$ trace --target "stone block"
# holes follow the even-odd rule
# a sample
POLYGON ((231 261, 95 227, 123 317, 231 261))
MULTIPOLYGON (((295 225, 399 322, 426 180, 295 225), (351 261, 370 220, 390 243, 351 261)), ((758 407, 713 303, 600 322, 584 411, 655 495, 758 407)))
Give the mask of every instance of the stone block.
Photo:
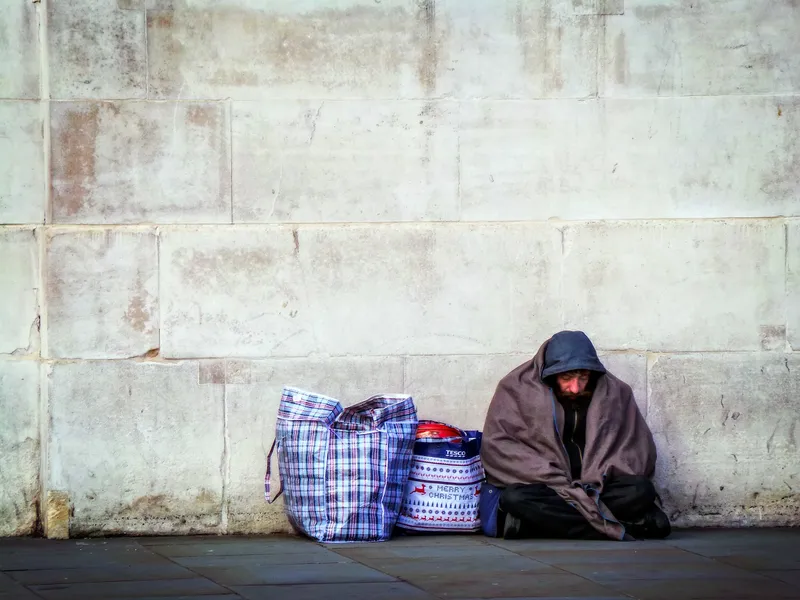
POLYGON ((567 328, 585 330, 599 348, 663 351, 692 351, 782 349, 785 344, 784 232, 782 222, 769 221, 735 221, 591 223, 567 226, 564 230, 563 286, 564 312, 567 328))
POLYGON ((457 110, 452 103, 432 102, 364 101, 318 102, 298 101, 247 102, 235 103, 233 114, 233 161, 235 165, 233 218, 237 222, 289 221, 293 222, 458 220, 458 155, 457 110))
POLYGON ((69 539, 69 532, 71 507, 69 496, 66 492, 49 490, 46 497, 44 514, 44 534, 49 539, 53 539, 64 540, 69 539))
POLYGON ((291 355, 307 355, 317 348, 313 316, 304 282, 305 272, 298 258, 303 234, 288 228, 226 228, 213 230, 190 229, 161 232, 161 261, 160 280, 162 320, 162 353, 166 358, 291 355))
POLYGON ((573 0, 572 3, 576 14, 600 16, 601 15, 620 15, 624 14, 624 0, 573 0))
POLYGON ((38 246, 35 231, 30 229, 0 228, 0 254, 3 258, 3 266, 0 270, 0 333, 0 354, 25 354, 38 350, 39 335, 38 286, 38 246))
POLYGON ((50 90, 52 99, 113 99, 144 98, 147 94, 147 70, 145 12, 119 10, 114 2, 103 0, 56 0, 47 4, 48 16, 50 90))
POLYGON ((3 414, 0 424, 0 537, 33 534, 36 525, 37 511, 36 505, 39 492, 40 445, 39 428, 39 367, 37 362, 29 360, 0 360, 0 404, 3 414))
POLYGON ((582 98, 596 95, 597 90, 597 70, 598 48, 602 27, 601 19, 583 15, 578 3, 590 0, 549 0, 545 2, 523 2, 516 0, 498 0, 489 3, 478 0, 436 0, 435 5, 437 20, 444 23, 444 34, 438 48, 439 60, 445 68, 441 69, 437 89, 446 95, 463 99, 496 98, 582 98))
POLYGON ((415 3, 402 0, 386 0, 380 3, 364 0, 345 0, 330 2, 266 3, 251 2, 221 5, 212 2, 183 3, 174 11, 150 11, 147 16, 150 93, 157 98, 220 98, 247 99, 276 98, 351 98, 356 97, 415 98, 436 93, 441 59, 439 49, 443 33, 433 0, 425 0, 415 3))
POLYGON ((595 101, 542 100, 533 102, 511 102, 495 101, 465 102, 461 104, 460 147, 460 189, 463 220, 542 220, 554 217, 568 218, 585 209, 588 213, 577 216, 585 220, 594 211, 601 210, 604 203, 597 200, 604 158, 599 149, 602 140, 599 103, 595 101))
POLYGON ((301 261, 306 267, 306 280, 316 321, 315 330, 323 350, 333 354, 486 354, 519 352, 538 346, 547 335, 561 327, 558 285, 560 270, 560 232, 546 224, 489 224, 481 225, 419 225, 301 229, 301 261))
MULTIPOLYGON (((25 0, 15 0, 4 3, 3 18, 0 22, 0 98, 32 99, 39 97, 39 64, 38 23, 36 11, 36 4, 25 0)), ((0 118, 0 124, 4 119, 0 118)))
POLYGON ((47 240, 46 265, 47 321, 47 357, 52 358, 122 358, 141 355, 159 346, 158 257, 157 238, 153 232, 146 231, 130 232, 106 230, 79 231, 51 233, 47 240))
POLYGON ((786 224, 787 232, 787 252, 786 256, 787 264, 787 340, 793 350, 800 350, 800 221, 791 221, 786 224))
MULTIPOLYGON (((553 0, 541 6, 508 0, 488 4, 475 0, 384 0, 379 3, 367 0, 279 2, 173 2, 174 11, 152 11, 148 13, 150 92, 161 98, 188 97, 250 99, 273 98, 394 98, 413 99, 422 97, 499 98, 586 97, 597 93, 596 63, 601 29, 599 19, 584 15, 588 9, 593 15, 614 8, 575 9, 573 0, 553 0), (220 67, 219 56, 226 57, 226 64, 220 67)), ((604 6, 617 4, 616 0, 602 0, 604 6)))
POLYGON ((45 191, 41 109, 38 102, 2 102, 0 104, 0 223, 9 224, 44 223, 44 195, 45 191))
MULTIPOLYGON (((230 449, 230 475, 228 485, 228 533, 271 533, 291 530, 284 514, 282 500, 270 506, 264 500, 264 477, 267 453, 274 438, 277 413, 283 386, 288 385, 325 394, 341 401, 345 407, 380 393, 403 393, 403 359, 399 357, 354 358, 317 358, 249 361, 226 360, 227 379, 226 392, 228 414, 227 418, 230 449), (247 373, 246 384, 239 384, 243 373, 247 373)), ((273 493, 278 491, 277 456, 273 456, 273 493)))
POLYGON ((304 356, 313 352, 348 355, 503 353, 531 347, 562 325, 557 309, 560 271, 560 235, 556 229, 544 224, 474 225, 388 225, 382 226, 225 228, 212 234, 201 230, 164 232, 161 247, 163 327, 162 350, 167 357, 259 357, 304 356))
POLYGON ((609 99, 596 101, 468 102, 461 105, 460 143, 462 220, 623 219, 785 216, 800 214, 800 173, 794 159, 800 151, 800 102, 796 97, 735 97, 648 99, 609 99))
MULTIPOLYGON (((488 408, 499 381, 512 370, 531 359, 538 350, 538 345, 531 346, 529 354, 438 356, 410 356, 405 359, 405 392, 412 395, 418 408, 420 418, 447 422, 463 429, 482 429, 488 408)), ((646 386, 646 360, 644 355, 631 353, 601 354, 601 359, 608 370, 631 386, 642 413, 646 414, 647 403, 646 386)))
POLYGON ((230 221, 230 114, 225 103, 156 103, 152 102, 98 103, 65 103, 52 104, 52 197, 54 222, 62 223, 130 223, 153 222, 182 223, 214 223, 230 221))
POLYGON ((49 365, 48 381, 51 419, 49 446, 49 487, 69 494, 73 509, 71 535, 126 533, 161 533, 184 534, 216 531, 221 515, 223 447, 223 389, 216 386, 200 386, 197 362, 170 363, 121 361, 82 361, 49 365))
POLYGON ((624 16, 607 19, 605 37, 605 59, 602 64, 604 96, 684 96, 740 94, 780 94, 798 92, 800 83, 796 75, 800 66, 800 39, 796 34, 800 26, 800 6, 793 2, 743 2, 739 0, 721 0, 711 3, 698 2, 688 3, 678 0, 626 0, 624 16))
POLYGON ((563 216, 567 218, 684 218, 784 216, 800 214, 800 169, 795 158, 800 152, 800 98, 791 96, 747 97, 745 96, 658 99, 611 99, 602 101, 602 138, 595 149, 603 158, 599 173, 585 178, 587 196, 594 192, 592 200, 586 197, 563 216))
POLYGON ((763 353, 660 355, 649 366, 650 403, 648 420, 656 438, 660 454, 657 479, 670 512, 678 525, 767 526, 800 524, 800 471, 796 429, 800 407, 800 357, 796 354, 763 353))

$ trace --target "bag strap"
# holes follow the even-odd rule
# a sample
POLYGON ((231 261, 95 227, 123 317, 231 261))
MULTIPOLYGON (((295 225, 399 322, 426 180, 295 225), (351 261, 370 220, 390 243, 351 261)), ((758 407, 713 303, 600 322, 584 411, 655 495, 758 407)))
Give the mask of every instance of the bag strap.
POLYGON ((271 497, 271 488, 272 456, 276 446, 277 439, 274 439, 266 459, 265 490, 265 499, 268 504, 271 504, 277 500, 282 494, 284 490, 283 482, 279 472, 280 487, 277 493, 274 497, 271 497))

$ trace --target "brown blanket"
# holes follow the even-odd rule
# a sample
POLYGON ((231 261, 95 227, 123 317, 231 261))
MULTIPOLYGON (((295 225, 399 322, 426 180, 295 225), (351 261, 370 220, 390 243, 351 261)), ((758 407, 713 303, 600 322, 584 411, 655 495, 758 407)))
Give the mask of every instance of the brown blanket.
POLYGON ((541 379, 547 340, 532 360, 518 367, 501 380, 490 405, 484 428, 481 455, 488 483, 500 487, 516 483, 544 483, 554 490, 565 500, 573 504, 598 531, 613 539, 624 539, 624 529, 600 499, 604 481, 618 475, 637 475, 651 477, 655 468, 656 450, 652 435, 636 404, 630 386, 609 373, 599 376, 586 418, 586 441, 581 481, 572 481, 568 457, 560 436, 564 423, 564 411, 551 390, 541 379))

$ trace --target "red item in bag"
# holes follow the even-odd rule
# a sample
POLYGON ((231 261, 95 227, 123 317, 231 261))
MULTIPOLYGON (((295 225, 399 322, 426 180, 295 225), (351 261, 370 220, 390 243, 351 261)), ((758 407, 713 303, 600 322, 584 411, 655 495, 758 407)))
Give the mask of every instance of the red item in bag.
POLYGON ((457 429, 449 426, 443 423, 428 421, 420 421, 417 428, 416 439, 429 438, 439 439, 454 438, 462 438, 462 433, 457 429))

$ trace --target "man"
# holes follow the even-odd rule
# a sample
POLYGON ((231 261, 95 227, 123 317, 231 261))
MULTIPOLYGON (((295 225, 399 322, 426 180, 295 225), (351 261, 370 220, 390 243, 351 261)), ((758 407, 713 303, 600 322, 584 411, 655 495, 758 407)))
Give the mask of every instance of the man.
POLYGON ((656 462, 656 451, 652 435, 636 404, 630 387, 605 370, 588 336, 578 331, 562 331, 543 344, 533 360, 518 367, 500 381, 488 411, 484 428, 481 454, 486 476, 481 496, 481 518, 485 534, 508 538, 532 537, 636 539, 666 537, 670 532, 669 520, 656 504, 657 495, 651 480, 656 462))

